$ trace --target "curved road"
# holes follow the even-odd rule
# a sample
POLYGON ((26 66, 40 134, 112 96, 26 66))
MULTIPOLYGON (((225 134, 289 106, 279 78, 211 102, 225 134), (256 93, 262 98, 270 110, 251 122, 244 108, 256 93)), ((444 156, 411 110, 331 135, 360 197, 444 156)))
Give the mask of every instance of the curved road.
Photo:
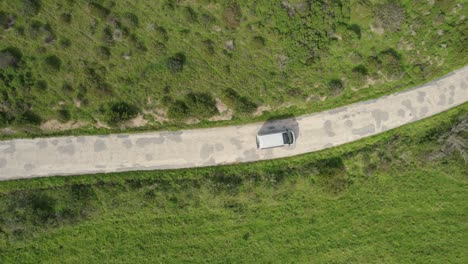
POLYGON ((465 67, 432 82, 412 89, 375 100, 361 102, 337 109, 279 121, 216 128, 134 134, 123 134, 96 136, 62 137, 0 141, 0 180, 17 179, 61 175, 71 175, 110 172, 198 167, 264 160, 291 156, 319 150, 361 139, 447 110, 468 101, 468 66, 465 67), (276 131, 285 128, 293 129, 297 136, 296 146, 264 150, 257 150, 255 139, 257 132, 276 131))

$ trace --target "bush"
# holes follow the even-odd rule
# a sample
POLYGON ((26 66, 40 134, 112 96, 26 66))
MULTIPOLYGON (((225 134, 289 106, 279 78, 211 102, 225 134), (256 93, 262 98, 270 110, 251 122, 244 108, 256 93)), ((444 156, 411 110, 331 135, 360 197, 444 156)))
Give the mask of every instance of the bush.
POLYGON ((346 190, 353 182, 347 177, 346 172, 346 168, 341 158, 339 157, 334 157, 320 161, 316 164, 320 175, 319 182, 323 184, 326 189, 332 194, 338 194, 346 190))
POLYGON ((109 48, 104 46, 100 46, 99 48, 98 46, 98 57, 104 60, 108 60, 110 58, 111 54, 111 52, 109 48))
POLYGON ((352 24, 348 26, 347 29, 355 34, 359 40, 361 37, 361 29, 359 25, 355 24, 352 24))
POLYGON ((110 45, 111 44, 114 42, 114 34, 112 28, 110 26, 106 26, 103 30, 102 35, 102 39, 105 43, 110 45))
POLYGON ((175 73, 180 72, 182 71, 186 61, 186 56, 182 53, 176 53, 175 55, 167 59, 167 67, 171 72, 175 73))
POLYGON ((7 24, 8 24, 7 20, 9 15, 3 11, 0 11, 0 27, 4 28, 5 29, 7 28, 7 24))
POLYGON ((364 85, 366 83, 368 74, 367 68, 363 65, 358 65, 352 69, 352 81, 355 85, 360 86, 364 85))
POLYGON ((213 24, 217 21, 215 17, 210 14, 206 13, 201 16, 201 24, 206 27, 207 27, 213 24))
POLYGON ((70 24, 72 21, 72 15, 69 13, 62 13, 60 16, 60 20, 65 23, 68 24, 70 24))
POLYGON ((60 44, 63 48, 67 48, 71 47, 72 43, 72 41, 70 39, 66 38, 61 38, 59 42, 60 44))
POLYGON ((252 42, 254 47, 257 48, 261 48, 265 46, 266 44, 266 39, 261 36, 254 36, 252 42))
POLYGON ((58 71, 61 69, 62 62, 60 58, 55 55, 51 55, 45 58, 45 63, 47 67, 49 70, 58 71))
POLYGON ((381 62, 381 69, 388 79, 400 79, 404 73, 401 61, 401 57, 396 51, 392 49, 388 49, 380 53, 379 58, 381 62))
POLYGON ((9 67, 17 68, 20 63, 22 56, 22 54, 20 50, 14 47, 8 47, 0 52, 0 69, 5 69, 9 67))
POLYGON ((10 116, 6 111, 0 110, 0 126, 4 126, 9 124, 12 120, 10 116))
POLYGON ((35 113, 30 110, 28 110, 24 112, 21 119, 22 119, 23 122, 35 125, 40 125, 42 121, 42 119, 39 115, 35 113))
POLYGON ((245 114, 249 114, 253 112, 257 109, 258 105, 247 98, 248 97, 241 96, 238 100, 236 104, 235 110, 238 112, 245 114))
POLYGON ((127 12, 123 14, 123 21, 122 21, 124 25, 126 25, 130 27, 138 27, 139 25, 139 20, 138 16, 133 13, 127 12))
POLYGON ((13 27, 15 23, 16 19, 15 16, 2 11, 0 11, 0 31, 3 27, 3 29, 8 29, 13 27))
POLYGON ((163 27, 158 27, 155 29, 156 33, 156 37, 161 40, 165 42, 167 42, 169 39, 168 33, 166 29, 163 27))
POLYGON ((43 223, 47 222, 50 219, 55 218, 55 210, 56 200, 51 197, 47 195, 41 194, 36 194, 38 195, 33 195, 30 200, 31 202, 31 207, 35 216, 43 223))
POLYGON ((223 94, 227 103, 231 105, 237 113, 242 114, 249 114, 255 111, 258 107, 255 103, 251 101, 246 97, 239 95, 236 91, 231 88, 229 88, 225 90, 224 89, 223 94))
POLYGON ((39 80, 36 82, 36 86, 39 90, 44 91, 46 91, 48 87, 48 85, 47 81, 43 80, 39 80))
POLYGON ((26 16, 32 16, 37 15, 40 11, 42 4, 41 0, 21 0, 23 1, 19 1, 20 5, 20 9, 22 14, 26 16))
POLYGON ((189 110, 187 106, 184 101, 179 100, 175 100, 170 106, 167 113, 169 118, 174 119, 182 119, 187 118, 189 114, 189 110))
POLYGON ((214 42, 211 39, 207 39, 202 42, 204 49, 207 54, 211 55, 215 54, 214 42))
POLYGON ((339 79, 333 79, 329 81, 328 85, 329 91, 331 95, 336 96, 342 93, 344 89, 344 87, 343 82, 339 79))
POLYGON ((167 107, 168 107, 174 102, 172 98, 168 95, 166 95, 161 98, 161 102, 162 106, 167 107))
POLYGON ((294 97, 304 97, 305 94, 303 90, 299 88, 290 88, 286 90, 286 92, 289 96, 294 97))
POLYGON ((375 15, 376 19, 383 28, 391 32, 397 31, 401 29, 401 26, 405 19, 405 11, 399 4, 395 3, 390 3, 376 6, 375 11, 375 15))
POLYGON ((232 0, 227 3, 222 15, 224 20, 228 27, 233 28, 237 28, 240 24, 240 23, 242 16, 242 12, 239 3, 237 3, 237 2, 232 0))
POLYGON ((377 58, 379 57, 373 56, 371 56, 366 59, 366 65, 368 70, 368 74, 372 75, 376 75, 377 73, 378 70, 379 72, 381 65, 381 61, 377 58))
POLYGON ((133 46, 140 51, 145 52, 148 50, 144 42, 140 39, 134 34, 131 34, 130 37, 130 41, 133 46))
POLYGON ((58 120, 62 122, 67 122, 71 120, 71 114, 70 110, 66 109, 60 109, 58 112, 58 120))
POLYGON ((99 18, 105 19, 110 14, 110 10, 97 3, 93 2, 89 2, 91 3, 88 3, 88 7, 92 15, 99 18))
POLYGON ((107 112, 108 119, 110 123, 116 123, 127 120, 131 119, 137 116, 139 112, 139 110, 137 106, 124 102, 118 102, 111 104, 108 109, 107 112))
POLYGON ((62 86, 62 91, 63 91, 67 93, 72 93, 74 90, 73 86, 69 83, 65 82, 62 86))
POLYGON ((198 22, 198 16, 196 12, 192 7, 188 6, 186 7, 185 7, 183 11, 183 15, 186 21, 193 24, 198 22))
POLYGON ((188 107, 190 115, 201 118, 205 118, 210 117, 218 113, 216 106, 216 102, 214 98, 210 94, 206 93, 188 93, 185 98, 186 106, 188 107))
POLYGON ((34 21, 30 22, 29 27, 28 34, 29 32, 30 37, 35 38, 39 36, 44 31, 43 28, 44 26, 42 22, 36 20, 32 20, 34 21))

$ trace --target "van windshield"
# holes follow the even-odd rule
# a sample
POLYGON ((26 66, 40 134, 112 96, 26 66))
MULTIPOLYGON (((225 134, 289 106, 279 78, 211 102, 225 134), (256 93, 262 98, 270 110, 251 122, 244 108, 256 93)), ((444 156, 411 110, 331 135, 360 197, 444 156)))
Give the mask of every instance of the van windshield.
POLYGON ((283 133, 282 132, 283 140, 284 144, 290 144, 290 140, 287 132, 283 133))

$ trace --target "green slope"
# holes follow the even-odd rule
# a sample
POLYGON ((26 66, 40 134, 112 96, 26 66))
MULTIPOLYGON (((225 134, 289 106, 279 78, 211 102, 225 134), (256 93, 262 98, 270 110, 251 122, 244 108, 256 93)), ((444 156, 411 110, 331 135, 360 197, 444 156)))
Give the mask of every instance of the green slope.
POLYGON ((234 115, 230 123, 239 123, 281 115, 308 113, 390 93, 429 81, 466 64, 466 37, 467 26, 462 1, 418 1, 402 0, 390 5, 383 1, 331 0, 309 1, 292 0, 288 1, 226 1, 204 0, 130 1, 90 0, 74 1, 42 0, 0 1, 0 127, 10 128, 0 131, 0 137, 41 135, 45 132, 38 128, 49 120, 59 120, 58 124, 46 126, 49 130, 56 131, 69 128, 81 128, 75 133, 110 133, 107 129, 96 130, 105 123, 116 130, 131 128, 127 120, 139 115, 149 123, 139 129, 163 129, 181 127, 202 120, 197 126, 214 126, 208 119, 217 113, 215 99, 222 100, 234 115), (260 118, 253 116, 258 105, 271 112, 260 118), (164 121, 165 112, 169 119, 164 121))
POLYGON ((445 113, 362 141, 335 148, 294 158, 231 166, 186 170, 143 172, 73 177, 62 177, 4 182, 0 183, 0 263, 68 262, 73 263, 138 263, 151 262, 172 263, 191 262, 204 263, 208 262, 227 263, 231 262, 310 263, 463 263, 467 262, 467 177, 466 148, 456 142, 467 141, 467 104, 445 113))

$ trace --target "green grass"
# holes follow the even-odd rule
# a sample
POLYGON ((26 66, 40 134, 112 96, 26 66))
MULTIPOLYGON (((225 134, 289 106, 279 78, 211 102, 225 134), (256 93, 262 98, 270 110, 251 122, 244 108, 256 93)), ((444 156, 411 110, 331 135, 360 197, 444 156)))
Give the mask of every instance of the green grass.
MULTIPOLYGON (((0 2, 0 127, 12 128, 14 132, 1 130, 0 138, 43 136, 67 134, 89 134, 224 125, 263 120, 284 115, 297 115, 331 108, 387 94, 423 83, 465 65, 467 54, 465 46, 466 24, 461 18, 463 10, 456 6, 464 1, 438 1, 432 6, 426 1, 401 0, 398 5, 383 5, 384 1, 315 1, 310 9, 301 1, 289 1, 288 5, 275 1, 114 1, 16 1, 0 2), (112 105, 123 102, 142 113, 149 122, 145 127, 129 128, 125 121, 113 122, 112 105), (68 122, 80 121, 84 127, 71 132, 48 131, 39 130, 40 124, 53 119, 68 122), (211 122, 207 119, 218 112, 212 107, 215 97, 221 100, 235 112, 232 121, 211 122), (194 94, 208 95, 203 104, 185 108, 194 94), (173 119, 160 123, 152 114, 169 110, 173 119), (271 106, 271 112, 255 118, 252 113, 256 106, 271 106), (96 129, 97 121, 110 123, 111 129, 96 129), (227 89, 232 89, 240 95, 232 99, 225 95, 227 89), (381 35, 370 30, 372 25, 386 29, 381 35), (340 79, 344 87, 337 89, 329 84, 340 79), (202 122, 192 125, 186 124, 189 118, 198 118, 202 122), (234 44, 233 50, 225 43, 231 40, 234 44)), ((130 118, 134 116, 124 113, 118 115, 130 118)))
POLYGON ((468 258, 466 252, 467 242, 467 165, 459 151, 450 152, 448 136, 467 141, 466 127, 461 126, 467 119, 468 105, 464 104, 445 113, 363 140, 335 148, 291 158, 246 164, 185 170, 152 171, 70 177, 58 177, 4 182, 0 183, 0 263, 69 262, 73 263, 116 262, 160 262, 164 263, 199 262, 229 262, 376 263, 465 263, 468 258))

